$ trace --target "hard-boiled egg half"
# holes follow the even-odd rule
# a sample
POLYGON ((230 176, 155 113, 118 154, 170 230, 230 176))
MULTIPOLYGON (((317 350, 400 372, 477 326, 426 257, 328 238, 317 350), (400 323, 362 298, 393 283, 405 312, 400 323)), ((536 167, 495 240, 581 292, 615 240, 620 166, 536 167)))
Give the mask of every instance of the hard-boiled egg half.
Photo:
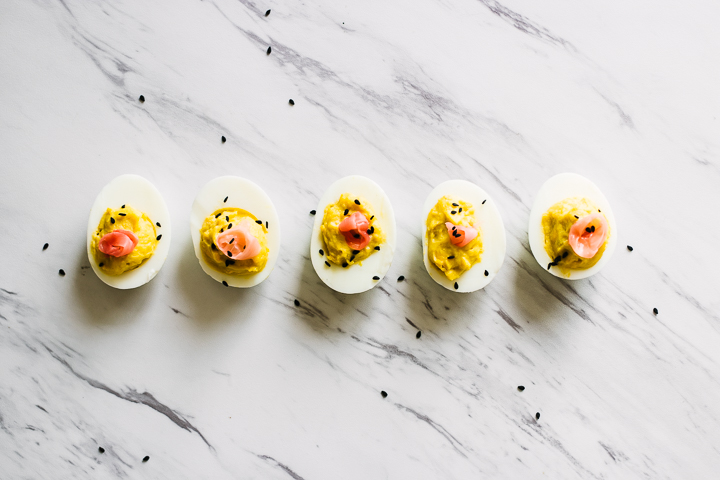
POLYGON ((159 191, 146 179, 137 175, 123 175, 114 179, 101 190, 93 205, 89 216, 87 234, 87 248, 89 261, 94 271, 103 282, 118 289, 131 289, 143 285, 156 276, 166 260, 171 240, 171 231, 170 218, 165 202, 159 191))
POLYGON ((547 180, 539 190, 530 214, 528 233, 531 250, 539 264, 557 277, 574 280, 588 277, 598 272, 610 259, 617 243, 618 233, 616 221, 609 203, 598 187, 585 177, 572 173, 561 173, 547 180))
POLYGON ((235 176, 224 176, 213 179, 203 186, 197 195, 192 206, 190 222, 192 239, 196 255, 203 270, 211 277, 226 286, 245 288, 254 286, 265 280, 273 270, 279 254, 280 242, 280 225, 276 210, 270 198, 259 186, 247 179, 235 176))
POLYGON ((483 288, 493 280, 503 264, 506 250, 506 242, 504 225, 498 209, 490 196, 476 184, 463 180, 449 180, 438 185, 428 196, 423 207, 422 232, 423 259, 427 272, 437 283, 450 290, 460 292, 472 292, 483 288))
POLYGON ((380 186, 366 177, 354 175, 339 179, 326 190, 319 203, 312 233, 310 257, 315 271, 325 284, 340 293, 351 294, 364 292, 374 287, 384 277, 391 265, 396 245, 396 228, 393 208, 387 196, 380 186))

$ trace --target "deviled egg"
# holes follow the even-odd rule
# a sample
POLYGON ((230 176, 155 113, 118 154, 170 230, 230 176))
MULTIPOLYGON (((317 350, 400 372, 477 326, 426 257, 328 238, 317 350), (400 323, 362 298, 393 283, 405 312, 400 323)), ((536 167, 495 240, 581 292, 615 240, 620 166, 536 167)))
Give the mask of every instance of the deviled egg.
POLYGON ((347 294, 360 293, 371 289, 384 277, 391 265, 396 245, 396 229, 393 209, 387 196, 380 186, 366 177, 354 175, 342 178, 334 183, 326 190, 319 203, 312 233, 310 257, 315 271, 325 284, 338 292, 347 294))
POLYGON ((192 206, 190 222, 192 239, 196 256, 203 270, 211 277, 226 286, 245 288, 254 286, 265 280, 273 270, 279 254, 280 240, 280 226, 276 210, 271 200, 259 186, 249 180, 235 176, 224 176, 213 179, 203 186, 197 195, 192 206))
POLYGON ((493 280, 503 264, 506 250, 506 241, 503 221, 497 208, 491 197, 481 188, 475 184, 464 180, 449 180, 438 185, 428 196, 423 206, 422 229, 422 241, 424 265, 429 274, 437 283, 450 290, 460 292, 472 292, 483 288, 493 280))
POLYGON ((106 185, 98 195, 91 209, 88 222, 87 237, 87 245, 88 257, 93 270, 102 281, 111 286, 120 289, 131 289, 143 285, 156 276, 166 260, 170 245, 171 237, 170 216, 162 196, 152 183, 139 175, 120 175, 106 185))
POLYGON ((617 224, 609 203, 598 187, 585 177, 572 173, 561 173, 547 180, 540 189, 531 210, 528 229, 529 241, 532 252, 538 263, 555 276, 572 280, 585 278, 595 274, 609 261, 617 242, 617 224))

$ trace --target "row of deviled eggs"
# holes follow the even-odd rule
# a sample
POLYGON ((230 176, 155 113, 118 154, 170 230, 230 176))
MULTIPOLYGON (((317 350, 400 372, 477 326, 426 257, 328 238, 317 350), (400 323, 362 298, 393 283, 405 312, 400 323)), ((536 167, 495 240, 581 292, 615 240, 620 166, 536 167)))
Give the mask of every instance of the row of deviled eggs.
MULTIPOLYGON (((332 183, 320 200, 312 232, 310 257, 315 271, 325 284, 339 292, 348 294, 364 292, 374 287, 390 269, 396 246, 396 225, 392 205, 380 186, 364 176, 349 176, 332 183)), ((279 219, 272 201, 258 185, 241 177, 225 176, 209 181, 198 193, 191 209, 190 226, 195 253, 203 270, 211 277, 226 286, 246 288, 259 284, 270 275, 278 258, 280 243, 279 219)), ((423 260, 428 274, 439 284, 452 291, 472 292, 483 288, 493 280, 503 264, 506 248, 505 230, 500 213, 491 197, 479 185, 463 180, 451 180, 440 184, 429 194, 423 206, 422 227, 423 260)), ((96 199, 89 217, 87 246, 90 263, 97 276, 110 286, 121 289, 135 288, 149 282, 159 271, 167 257, 171 239, 170 216, 161 194, 148 180, 136 175, 121 175, 105 186, 96 199)), ((540 189, 530 214, 529 243, 536 260, 555 276, 568 279, 581 279, 597 273, 609 260, 617 240, 617 226, 609 204, 603 194, 591 181, 577 174, 565 173, 550 178, 540 189)))

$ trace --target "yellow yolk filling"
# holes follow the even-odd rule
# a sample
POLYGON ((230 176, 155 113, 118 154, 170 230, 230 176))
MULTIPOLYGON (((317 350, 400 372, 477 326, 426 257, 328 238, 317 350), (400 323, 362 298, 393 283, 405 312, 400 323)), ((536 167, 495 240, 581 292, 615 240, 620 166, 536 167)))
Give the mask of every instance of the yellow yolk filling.
POLYGON ((92 235, 91 244, 91 250, 98 265, 103 272, 112 276, 117 276, 137 268, 153 255, 158 243, 155 226, 150 218, 143 213, 125 204, 124 208, 114 209, 108 208, 101 219, 97 229, 92 235), (138 237, 138 243, 130 254, 119 257, 104 254, 97 248, 102 236, 119 229, 131 231, 138 237))
POLYGON ((267 229, 264 224, 257 224, 258 219, 253 214, 238 208, 223 208, 215 211, 205 219, 200 230, 200 248, 204 261, 214 269, 225 274, 242 276, 257 273, 263 270, 268 260, 269 251, 267 237, 267 229), (249 259, 241 260, 232 260, 224 253, 220 251, 215 243, 216 236, 222 231, 238 226, 245 217, 250 220, 249 232, 260 242, 261 250, 257 255, 249 259))
POLYGON ((449 280, 456 280, 466 271, 479 262, 483 251, 482 238, 482 233, 474 218, 474 207, 470 203, 454 199, 449 196, 443 196, 429 213, 426 222, 426 239, 428 250, 428 257, 431 263, 441 270, 449 280), (445 222, 450 222, 456 225, 478 229, 478 236, 461 248, 452 244, 445 222), (459 205, 454 207, 453 203, 459 205))
POLYGON ((572 269, 586 269, 595 265, 601 258, 612 232, 609 231, 604 243, 592 258, 583 258, 575 254, 568 241, 569 232, 573 224, 580 218, 601 211, 588 198, 573 197, 562 200, 550 207, 542 217, 542 226, 544 234, 544 249, 553 261, 559 257, 557 264, 565 275, 572 269))
POLYGON ((338 265, 344 265, 348 266, 360 263, 378 250, 374 249, 385 242, 385 236, 380 227, 376 224, 372 207, 362 198, 352 196, 348 193, 343 193, 336 203, 327 205, 325 209, 322 223, 320 229, 325 248, 325 253, 329 262, 338 265), (353 250, 347 243, 346 239, 339 230, 340 223, 348 216, 352 215, 355 211, 365 215, 369 222, 368 230, 374 226, 374 231, 370 236, 370 243, 361 250, 353 250), (355 203, 356 198, 361 205, 355 203))

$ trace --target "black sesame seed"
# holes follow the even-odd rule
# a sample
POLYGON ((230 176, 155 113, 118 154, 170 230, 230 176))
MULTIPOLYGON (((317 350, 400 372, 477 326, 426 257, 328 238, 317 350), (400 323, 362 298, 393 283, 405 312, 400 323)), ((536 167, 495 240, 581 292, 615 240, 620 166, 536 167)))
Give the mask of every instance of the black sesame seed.
POLYGON ((525 390, 525 387, 521 385, 517 387, 518 390, 522 392, 523 391, 525 390))
POLYGON ((216 219, 220 217, 222 213, 218 213, 215 217, 216 219))
POLYGON ((562 258, 566 258, 568 256, 569 252, 567 251, 565 251, 564 253, 563 251, 562 258))
POLYGON ((111 224, 114 224, 115 223, 115 219, 112 217, 110 218, 111 224))
POLYGON ((319 252, 321 256, 325 254, 324 253, 323 249, 320 249, 319 252))
POLYGON ((628 252, 629 251, 633 251, 633 247, 629 245, 627 245, 628 252))
POLYGON ((142 103, 144 103, 145 99, 144 95, 140 95, 139 97, 139 101, 142 103))
POLYGON ((446 257, 449 259, 453 259, 456 257, 453 255, 446 257))
POLYGON ((370 218, 370 220, 373 220, 374 219, 374 215, 373 214, 370 218))
POLYGON ((231 251, 227 251, 227 256, 232 257, 232 255, 231 251))
POLYGON ((350 262, 353 262, 355 258, 355 255, 352 255, 350 258, 350 262))
POLYGON ((359 250, 352 250, 352 252, 355 256, 356 255, 359 253, 359 250))
POLYGON ((458 210, 458 212, 462 212, 462 208, 461 206, 458 210))
POLYGON ((232 238, 229 243, 230 244, 232 244, 235 238, 232 238))
POLYGON ((343 262, 342 265, 343 268, 345 268, 349 265, 348 264, 347 262, 343 262))
POLYGON ((222 228, 221 228, 220 232, 222 233, 224 231, 224 227, 222 228))
POLYGON ((126 216, 126 214, 124 213, 118 213, 119 216, 126 216))
POLYGON ((370 227, 371 233, 374 233, 374 226, 372 226, 370 227))
POLYGON ((100 454, 101 452, 101 454, 105 452, 105 449, 103 447, 99 447, 98 450, 100 454))
POLYGON ((214 250, 217 250, 217 248, 215 244, 213 244, 215 243, 211 244, 211 248, 214 250))
POLYGON ((592 226, 591 227, 591 234, 593 231, 594 233, 596 229, 594 225, 592 226))
POLYGON ((158 241, 162 238, 162 234, 161 234, 157 236, 156 239, 158 241))
POLYGON ((483 200, 482 204, 485 204, 486 200, 487 199, 483 200))
POLYGON ((421 336, 422 332, 420 331, 419 330, 416 334, 416 338, 418 338, 418 340, 421 336))
POLYGON ((266 53, 268 54, 266 55, 270 55, 272 50, 273 49, 269 46, 266 53))
POLYGON ((121 207, 121 209, 124 209, 126 205, 124 203, 121 207))
POLYGON ((452 230, 454 231, 458 228, 456 226, 453 226, 452 230))
POLYGON ((451 214, 453 214, 453 215, 457 213, 454 209, 453 211, 452 209, 451 214))
POLYGON ((576 219, 579 219, 579 216, 575 215, 574 215, 576 219))
POLYGON ((381 391, 381 395, 384 399, 385 398, 388 396, 387 392, 383 391, 381 391))
POLYGON ((233 224, 231 223, 229 223, 227 228, 229 229, 227 230, 231 229, 233 224))
POLYGON ((65 271, 62 269, 60 269, 58 273, 59 273, 60 276, 65 276, 65 271))
POLYGON ((312 215, 316 215, 316 210, 311 210, 310 213, 312 215))
POLYGON ((355 199, 354 202, 355 204, 359 205, 361 204, 359 200, 357 199, 355 199))
POLYGON ((100 264, 99 262, 99 267, 103 267, 104 265, 104 264, 102 261, 100 264))
POLYGON ((599 208, 598 211, 599 212, 601 213, 601 210, 599 208))
POLYGON ((267 220, 265 223, 266 223, 266 229, 270 228, 269 227, 269 224, 267 220))
POLYGON ((227 222, 229 222, 229 216, 225 215, 227 216, 225 217, 227 222))
POLYGON ((226 196, 223 201, 225 203, 226 203, 229 197, 230 196, 226 196))
POLYGON ((265 14, 266 17, 269 16, 270 12, 271 14, 271 9, 268 9, 265 14))
POLYGON ((653 308, 653 313, 656 315, 658 315, 659 312, 657 308, 653 308))
POLYGON ((373 280, 377 281, 381 279, 380 278, 379 276, 373 276, 373 280))
POLYGON ((535 416, 536 419, 539 419, 540 418, 540 414, 538 411, 535 416))
MULTIPOLYGON (((358 234, 353 234, 353 237, 357 239, 361 238, 362 237, 358 234)), ((369 234, 369 231, 368 232, 369 234)))
POLYGON ((46 242, 43 246, 42 251, 43 249, 43 251, 48 249, 49 248, 49 244, 47 243, 46 242))
POLYGON ((374 249, 378 251, 380 250, 380 246, 376 246, 374 249))
POLYGON ((222 283, 223 285, 227 287, 229 286, 227 282, 223 280, 222 283))
POLYGON ((327 261, 325 261, 325 264, 329 267, 332 265, 327 261))
POLYGON ((457 207, 460 205, 456 203, 452 203, 452 206, 457 207))
POLYGON ((161 224, 158 222, 156 222, 156 226, 161 228, 161 224))
POLYGON ((349 209, 345 209, 344 214, 344 215, 348 215, 349 211, 349 209))
POLYGON ((225 260, 225 265, 227 268, 230 264, 231 266, 231 262, 233 263, 235 263, 230 260, 225 260))
POLYGON ((585 230, 586 232, 590 233, 591 231, 590 227, 586 227, 585 230))
POLYGON ((221 142, 224 143, 226 142, 226 138, 225 136, 221 136, 221 142))
POLYGON ((459 287, 458 283, 456 281, 454 284, 454 289, 456 289, 456 291, 459 287))
POLYGON ((400 275, 397 280, 399 282, 401 282, 405 280, 405 277, 402 275, 400 275))
POLYGON ((143 463, 147 462, 150 458, 149 456, 145 456, 142 461, 143 463))
POLYGON ((486 270, 485 269, 484 274, 486 277, 490 275, 489 274, 488 270, 486 270))
POLYGON ((550 269, 553 265, 552 261, 551 263, 548 264, 547 270, 549 271, 550 269))
POLYGON ((367 229, 366 233, 369 235, 372 234, 372 230, 371 229, 367 229))
POLYGON ((256 223, 260 225, 262 225, 262 221, 260 220, 256 220, 255 224, 256 223))
POLYGON ((293 99, 289 99, 289 102, 288 102, 292 107, 295 103, 293 99))
POLYGON ((294 300, 294 304, 297 308, 298 307, 300 306, 300 302, 296 299, 294 300))
POLYGON ((560 255, 559 255, 554 258, 553 263, 556 263, 560 261, 561 257, 560 255))

